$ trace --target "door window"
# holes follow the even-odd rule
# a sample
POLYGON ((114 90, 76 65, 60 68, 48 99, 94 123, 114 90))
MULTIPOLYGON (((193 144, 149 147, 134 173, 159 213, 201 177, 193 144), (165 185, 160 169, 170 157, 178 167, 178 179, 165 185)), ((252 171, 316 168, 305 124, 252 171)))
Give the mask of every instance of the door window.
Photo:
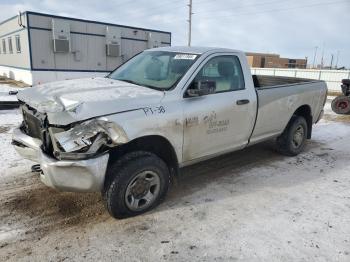
POLYGON ((234 56, 219 56, 211 59, 204 65, 197 75, 192 83, 189 88, 197 88, 205 83, 207 86, 214 87, 216 91, 212 93, 218 93, 231 91, 240 90, 244 89, 244 79, 242 69, 238 57, 234 56))

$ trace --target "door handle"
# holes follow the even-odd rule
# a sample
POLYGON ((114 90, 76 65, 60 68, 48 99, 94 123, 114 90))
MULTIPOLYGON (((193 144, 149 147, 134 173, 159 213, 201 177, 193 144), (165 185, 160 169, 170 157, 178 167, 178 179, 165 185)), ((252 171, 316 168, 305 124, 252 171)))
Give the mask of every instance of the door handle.
POLYGON ((242 105, 247 104, 250 102, 248 99, 244 99, 240 100, 237 100, 236 104, 238 105, 242 105))

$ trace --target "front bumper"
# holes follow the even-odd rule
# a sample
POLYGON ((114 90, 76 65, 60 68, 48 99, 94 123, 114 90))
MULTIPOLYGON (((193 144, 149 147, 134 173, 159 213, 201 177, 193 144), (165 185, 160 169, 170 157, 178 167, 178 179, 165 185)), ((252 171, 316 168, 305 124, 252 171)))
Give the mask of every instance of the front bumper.
POLYGON ((41 149, 41 141, 38 139, 30 137, 17 128, 13 132, 13 144, 16 150, 22 157, 33 161, 40 164, 42 171, 40 175, 40 178, 43 183, 48 186, 62 191, 79 192, 94 192, 101 191, 103 187, 109 156, 109 153, 98 157, 84 160, 57 160, 45 154, 41 149))

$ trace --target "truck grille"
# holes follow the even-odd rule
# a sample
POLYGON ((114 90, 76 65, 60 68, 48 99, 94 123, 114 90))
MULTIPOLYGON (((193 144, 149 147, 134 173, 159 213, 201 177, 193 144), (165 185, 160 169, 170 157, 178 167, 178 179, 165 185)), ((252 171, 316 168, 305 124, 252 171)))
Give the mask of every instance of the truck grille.
POLYGON ((34 109, 26 105, 22 105, 21 108, 23 117, 23 121, 21 127, 22 131, 25 132, 28 136, 39 139, 42 141, 42 150, 46 153, 51 156, 53 155, 53 151, 52 142, 47 129, 46 123, 46 117, 45 115, 38 112, 34 109))
POLYGON ((29 109, 29 107, 25 105, 22 107, 23 123, 22 127, 24 132, 28 135, 35 138, 42 140, 42 129, 43 129, 42 125, 42 121, 39 117, 35 115, 36 111, 29 109))
POLYGON ((40 120, 35 117, 32 115, 24 113, 23 116, 23 128, 26 134, 32 137, 42 140, 41 124, 40 120))

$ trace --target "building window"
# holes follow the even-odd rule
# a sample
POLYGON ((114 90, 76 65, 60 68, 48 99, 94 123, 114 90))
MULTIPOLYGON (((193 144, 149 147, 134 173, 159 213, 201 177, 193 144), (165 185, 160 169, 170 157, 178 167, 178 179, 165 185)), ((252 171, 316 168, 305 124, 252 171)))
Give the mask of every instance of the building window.
POLYGON ((13 51, 12 43, 12 39, 10 36, 8 39, 9 53, 11 53, 12 55, 13 51))
POLYGON ((5 39, 2 39, 2 45, 3 53, 6 54, 6 43, 5 39))
POLYGON ((20 36, 18 35, 15 36, 16 45, 16 49, 17 53, 21 53, 21 49, 20 36))

